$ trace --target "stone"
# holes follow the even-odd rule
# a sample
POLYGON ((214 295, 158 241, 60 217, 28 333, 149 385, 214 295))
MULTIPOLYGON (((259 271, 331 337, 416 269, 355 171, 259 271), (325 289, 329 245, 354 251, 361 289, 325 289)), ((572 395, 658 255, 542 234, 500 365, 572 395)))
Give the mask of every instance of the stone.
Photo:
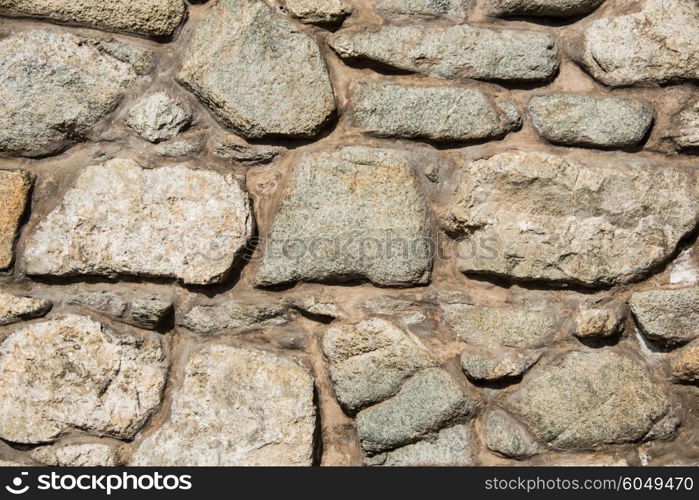
POLYGON ((497 348, 503 346, 527 349, 542 347, 548 344, 552 341, 558 326, 558 320, 555 314, 547 309, 536 310, 525 307, 512 305, 504 306, 483 307, 460 304, 450 304, 443 306, 444 319, 446 324, 458 338, 474 346, 481 346, 489 348, 497 348))
POLYGON ((558 70, 558 50, 554 39, 548 33, 526 30, 495 30, 462 24, 450 26, 435 26, 424 24, 385 25, 378 29, 340 32, 329 39, 330 46, 344 59, 364 59, 402 70, 425 74, 444 79, 472 79, 494 81, 540 82, 550 80, 558 70))
POLYGON ((696 101, 695 103, 679 113, 675 119, 676 127, 671 133, 672 138, 680 150, 689 150, 699 148, 699 101, 696 101))
POLYGON ((178 140, 170 142, 158 144, 154 149, 155 154, 165 157, 175 158, 195 155, 201 152, 203 148, 202 140, 178 140))
POLYGON ((84 139, 96 124, 114 110, 128 88, 138 77, 137 70, 132 64, 112 55, 116 44, 112 43, 109 49, 97 41, 67 33, 61 34, 38 30, 16 33, 0 40, 0 66, 4 68, 0 78, 0 155, 39 157, 59 152, 84 139))
POLYGON ((115 319, 121 319, 125 318, 127 311, 129 307, 129 303, 119 294, 109 291, 103 290, 101 291, 89 291, 76 293, 70 296, 67 300, 68 304, 83 306, 95 312, 109 316, 115 319))
POLYGON ((0 326, 9 325, 24 320, 32 319, 44 316, 52 309, 52 303, 46 300, 26 297, 22 297, 0 291, 0 326))
POLYGON ((535 364, 542 354, 537 352, 521 352, 515 349, 502 348, 496 350, 480 347, 468 346, 462 352, 460 358, 463 371, 470 380, 491 382, 519 377, 535 364))
POLYGON ((539 152, 509 151, 486 159, 462 164, 463 180, 443 218, 444 228, 454 237, 459 238, 460 257, 457 265, 463 272, 504 277, 514 280, 595 286, 627 283, 643 278, 671 257, 680 241, 696 227, 699 214, 696 180, 693 174, 670 166, 655 168, 615 161, 609 164, 584 165, 561 157, 539 152), (488 248, 474 254, 472 249, 477 244, 488 248))
POLYGON ((582 339, 602 339, 612 337, 620 333, 624 328, 624 324, 626 315, 622 304, 612 303, 602 306, 598 306, 587 308, 583 307, 578 313, 575 319, 576 323, 575 336, 582 339))
POLYGON ((408 20, 416 16, 430 18, 443 18, 461 22, 464 21, 472 5, 472 0, 379 0, 374 7, 375 11, 382 16, 389 19, 408 20))
POLYGON ((287 308, 282 305, 265 303, 259 304, 250 304, 238 302, 228 302, 221 304, 211 304, 196 306, 186 313, 181 325, 197 333, 206 334, 222 333, 227 331, 242 332, 274 325, 282 325, 288 321, 287 308))
MULTIPOLYGON (((19 170, 0 170, 0 271, 10 268, 14 261, 14 245, 19 233, 19 228, 27 207, 33 183, 33 179, 30 173, 19 170)), ((2 120, 0 113, 0 121, 2 120)))
POLYGON ((589 14, 600 6, 605 0, 486 0, 485 9, 487 15, 501 17, 520 16, 572 17, 589 14))
POLYGON ((512 103, 508 102, 499 103, 481 91, 462 87, 409 86, 374 82, 360 82, 354 89, 352 96, 354 124, 368 134, 382 137, 415 138, 423 138, 441 141, 461 141, 487 139, 501 136, 521 126, 521 117, 512 103))
POLYGON ((237 162, 252 166, 268 164, 277 159, 280 155, 280 151, 276 149, 262 146, 256 146, 225 139, 218 139, 215 143, 212 151, 214 155, 220 158, 233 160, 237 162))
POLYGON ((120 465, 120 460, 114 447, 104 443, 76 443, 72 444, 58 444, 36 448, 30 452, 30 456, 35 460, 41 463, 49 466, 70 467, 114 467, 120 465))
POLYGON ((695 383, 699 382, 699 342, 694 342, 679 350, 670 355, 670 366, 673 380, 684 383, 695 383))
POLYGON ((24 255, 27 273, 31 275, 73 276, 89 275, 113 277, 124 275, 177 279, 187 284, 204 285, 223 282, 252 233, 253 223, 249 198, 232 175, 223 175, 209 170, 189 168, 183 165, 144 169, 131 160, 116 159, 83 169, 74 186, 65 195, 59 206, 41 221, 27 243, 24 255))
POLYGON ((35 466, 37 465, 18 461, 6 460, 0 460, 0 467, 19 467, 23 468, 35 466))
POLYGON ((133 456, 132 466, 312 466, 314 452, 314 433, 316 429, 316 410, 314 404, 314 382, 307 370, 291 360, 261 350, 223 345, 208 345, 190 357, 185 367, 182 385, 174 391, 171 411, 167 421, 157 430, 142 441, 133 456))
POLYGON ((180 131, 191 123, 192 117, 191 110, 185 107, 165 92, 157 92, 141 99, 136 104, 129 112, 126 122, 139 136, 148 141, 155 143, 171 139, 177 135, 180 131))
POLYGON ((457 425, 442 430, 418 442, 401 447, 394 450, 378 454, 365 459, 365 464, 372 466, 402 467, 447 466, 466 466, 474 464, 474 457, 477 447, 473 433, 469 427, 464 425, 457 425))
POLYGON ((131 322, 137 326, 148 329, 156 329, 165 324, 167 320, 171 317, 174 311, 173 301, 159 296, 149 295, 138 295, 131 303, 131 322))
POLYGON ((637 100, 565 94, 553 94, 555 95, 535 96, 530 100, 528 109, 535 127, 540 135, 552 143, 571 146, 585 146, 605 148, 622 148, 636 146, 641 143, 646 136, 654 120, 654 110, 637 100))
POLYGON ((338 319, 346 316, 337 305, 331 299, 317 295, 308 295, 304 296, 294 297, 290 299, 289 304, 294 308, 304 314, 317 318, 331 320, 338 319))
POLYGON ((678 81, 689 81, 699 79, 699 7, 695 0, 644 0, 642 11, 631 14, 598 19, 589 24, 570 45, 569 52, 594 78, 607 85, 616 87, 647 83, 656 83, 660 84, 678 81))
POLYGON ((285 196, 268 236, 263 261, 257 276, 258 287, 299 282, 316 282, 366 280, 382 286, 403 286, 428 283, 431 273, 431 233, 428 207, 413 172, 411 156, 398 150, 346 147, 339 150, 305 154, 295 167, 286 189, 285 196))
POLYGON ((515 392, 506 396, 502 403, 504 408, 519 417, 539 439, 550 444, 554 449, 591 449, 603 444, 635 442, 644 438, 653 429, 655 424, 667 418, 673 411, 662 386, 649 376, 647 367, 627 355, 603 348, 597 350, 568 352, 529 374, 515 392))
POLYGON ((164 37, 172 35, 186 17, 186 6, 182 0, 110 0, 109 6, 93 0, 1 0, 0 5, 0 14, 16 17, 32 17, 44 19, 64 24, 75 25, 112 31, 126 32, 153 37, 164 37))
POLYGON ((74 315, 67 315, 44 322, 31 324, 12 331, 0 345, 0 437, 13 443, 32 444, 52 442, 73 429, 78 429, 95 435, 131 440, 160 404, 168 369, 168 363, 159 338, 155 336, 139 336, 114 331, 87 317, 74 315))
POLYGON ((197 96, 222 123, 246 138, 261 138, 273 136, 300 137, 314 137, 330 118, 336 108, 333 89, 325 63, 316 40, 299 29, 288 19, 277 15, 263 2, 256 0, 221 0, 212 6, 199 24, 185 56, 184 66, 176 78, 197 96))
POLYGON ((394 397, 383 402, 360 411, 356 417, 357 429, 362 447, 367 454, 371 455, 394 449, 420 440, 427 435, 471 417, 476 413, 479 404, 475 397, 465 392, 446 371, 436 368, 429 368, 418 373, 404 383, 401 389, 394 397))
POLYGON ((404 381, 422 369, 435 365, 423 344, 413 335, 382 319, 373 318, 354 325, 347 325, 330 328, 325 335, 322 342, 323 353, 329 362, 329 369, 336 396, 344 410, 349 413, 353 413, 365 407, 382 401, 397 393, 404 381))
POLYGON ((285 8, 291 16, 305 23, 316 24, 332 24, 340 22, 352 12, 352 6, 345 0, 284 0, 285 8))
POLYGON ((520 460, 536 455, 539 451, 539 446, 534 436, 527 430, 525 426, 515 420, 512 416, 501 410, 495 410, 488 413, 485 420, 484 435, 486 444, 490 450, 510 458, 514 458, 520 460))
POLYGON ((680 289, 652 290, 634 293, 629 300, 629 306, 643 335, 654 341, 676 346, 691 341, 699 336, 699 287, 689 287, 680 289))

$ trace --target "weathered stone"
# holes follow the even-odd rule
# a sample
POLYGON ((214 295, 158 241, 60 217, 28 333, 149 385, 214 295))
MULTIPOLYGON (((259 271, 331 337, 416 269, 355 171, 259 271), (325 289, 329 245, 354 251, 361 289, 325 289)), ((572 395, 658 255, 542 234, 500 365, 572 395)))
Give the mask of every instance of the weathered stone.
POLYGON ((32 177, 28 172, 0 170, 0 270, 6 270, 11 266, 14 260, 14 245, 22 218, 25 212, 33 182, 32 177))
POLYGON ((289 304, 294 308, 301 312, 311 316, 322 318, 326 318, 330 320, 336 319, 344 317, 344 314, 338 306, 331 299, 316 295, 308 295, 306 296, 294 297, 290 299, 289 304))
POLYGON ((203 305, 192 308, 185 316, 181 324, 192 331, 203 334, 211 334, 229 331, 240 332, 271 325, 280 325, 288 322, 286 306, 276 304, 249 304, 237 302, 227 302, 222 304, 203 305))
POLYGON ((672 167, 655 168, 621 164, 590 166, 545 153, 511 151, 463 165, 464 179, 445 216, 444 226, 454 237, 461 237, 459 267, 464 272, 496 275, 522 280, 544 281, 592 286, 626 283, 644 277, 672 255, 679 241, 696 227, 699 211, 695 178, 692 174, 672 167), (487 251, 472 252, 473 244, 486 245, 487 251))
POLYGON ((300 20, 305 23, 320 24, 337 23, 341 21, 353 11, 352 7, 346 0, 284 0, 285 7, 291 16, 300 20))
POLYGON ((415 16, 431 18, 444 18, 462 22, 465 19, 472 4, 472 0, 379 0, 376 4, 374 8, 381 16, 391 19, 396 18, 400 20, 413 18, 415 16))
POLYGON ((521 460, 533 456, 539 452, 539 446, 536 440, 526 428, 511 416, 500 410, 490 411, 485 420, 485 431, 484 435, 486 444, 489 449, 505 456, 521 460))
POLYGON ((679 149, 684 150, 699 148, 699 101, 696 101, 694 104, 678 114, 675 120, 676 124, 676 128, 671 132, 671 136, 679 149))
POLYGON ((578 448, 587 449, 603 444, 634 442, 646 437, 657 423, 669 417, 672 413, 668 398, 660 385, 649 377, 646 367, 634 359, 609 349, 601 349, 593 351, 568 352, 527 376, 517 391, 504 399, 504 406, 523 420, 537 437, 558 449, 578 448))
POLYGON ((355 88, 352 96, 353 106, 353 119, 355 124, 369 134, 381 137, 426 138, 440 141, 459 140, 476 140, 500 136, 522 125, 521 117, 512 103, 508 102, 498 103, 481 91, 460 87, 411 86, 369 82, 361 82, 355 88))
POLYGON ((110 0, 109 5, 92 0, 0 0, 0 14, 21 17, 35 17, 63 23, 113 31, 123 31, 148 36, 161 37, 171 35, 186 17, 186 8, 183 0, 110 0))
POLYGON ((357 428, 362 447, 369 454, 375 454, 413 443, 442 428, 474 415, 478 408, 478 402, 472 395, 466 394, 448 373, 438 368, 429 368, 418 373, 408 380, 394 397, 379 404, 360 411, 357 415, 357 428))
POLYGON ((169 418, 162 427, 144 440, 134 454, 132 464, 138 466, 307 466, 312 464, 316 423, 316 410, 314 404, 314 382, 308 371, 293 361, 260 350, 219 345, 209 345, 191 356, 186 366, 182 386, 175 390, 169 418))
POLYGON ((112 467, 120 465, 120 461, 116 449, 108 444, 104 443, 76 443, 74 444, 58 444, 36 448, 30 452, 30 456, 35 460, 41 463, 49 466, 72 467, 112 467))
POLYGON ((16 329, 0 344, 0 438, 17 443, 40 443, 53 441, 74 427, 96 435, 106 435, 124 439, 132 438, 160 403, 167 372, 167 362, 159 339, 155 336, 141 337, 115 332, 86 317, 73 315, 68 315, 61 318, 16 329))
POLYGON ((336 151, 306 154, 296 166, 286 191, 286 196, 271 228, 257 282, 261 286, 285 284, 301 281, 325 282, 364 279, 378 285, 395 286, 428 283, 431 274, 430 227, 426 202, 421 193, 412 169, 410 156, 395 150, 348 147, 336 151))
POLYGON ((459 304, 451 304, 443 306, 445 322, 458 338, 472 345, 493 348, 504 346, 519 348, 533 348, 545 346, 552 340, 558 325, 557 317, 548 309, 537 310, 513 305, 494 307, 481 307, 459 304))
POLYGON ((354 325, 342 326, 329 329, 323 340, 323 351, 330 364, 330 374, 338 400, 346 411, 352 413, 365 407, 385 400, 398 392, 403 382, 417 372, 434 364, 422 343, 414 336, 381 319, 371 319, 354 325))
POLYGON ((45 315, 52 307, 52 303, 46 300, 26 297, 21 297, 6 293, 0 291, 0 326, 4 326, 24 320, 37 318, 45 315))
POLYGON ((59 206, 43 219, 24 249, 27 274, 63 276, 89 275, 108 276, 128 275, 179 279, 188 284, 208 284, 221 282, 227 275, 251 234, 253 225, 249 199, 233 176, 179 166, 143 169, 131 160, 118 159, 83 169, 74 187, 67 192, 59 206))
POLYGON ((643 334, 650 339, 656 341, 671 345, 678 345, 699 337, 699 286, 680 289, 670 290, 652 290, 634 293, 629 302, 630 308, 643 334))
POLYGON ((344 59, 366 59, 403 70, 421 73, 445 79, 462 79, 532 81, 544 81, 550 79, 558 69, 557 49, 555 41, 550 35, 538 31, 516 30, 494 30, 466 25, 444 26, 412 25, 386 25, 376 30, 366 30, 340 33, 330 38, 330 46, 344 59))
POLYGON ((215 143, 212 151, 215 156, 226 159, 230 159, 245 164, 253 166, 258 165, 268 164, 277 159, 280 154, 278 149, 268 147, 251 145, 229 139, 218 139, 215 143))
POLYGON ((203 148, 203 144, 201 140, 197 139, 191 140, 186 140, 179 140, 160 144, 154 148, 155 154, 165 157, 172 157, 174 158, 195 155, 201 152, 203 148))
POLYGON ((540 134, 552 143, 566 145, 577 145, 608 148, 620 148, 638 145, 646 136, 654 120, 654 110, 637 100, 565 94, 556 94, 545 96, 536 96, 529 101, 529 110, 535 127, 540 134))
POLYGON ((505 348, 493 349, 468 346, 462 352, 460 358, 463 371, 469 379, 480 381, 496 381, 520 376, 536 363, 541 356, 539 352, 521 352, 517 350, 505 348))
POLYGON ((178 79, 205 103, 216 117, 242 135, 249 138, 276 136, 311 137, 316 135, 335 110, 334 93, 326 67, 315 39, 300 30, 289 20, 277 15, 263 2, 256 0, 221 0, 212 7, 197 28, 178 79))
POLYGON ((649 82, 660 83, 699 79, 699 6, 695 0, 645 0, 641 12, 610 18, 602 18, 591 23, 570 47, 570 52, 594 78, 610 86, 625 86, 649 82))
POLYGON ((114 56, 100 42, 67 33, 59 34, 36 30, 13 35, 0 40, 0 67, 4 68, 0 75, 0 153, 7 155, 40 156, 58 152, 77 141, 84 139, 93 126, 115 108, 128 86, 136 80, 137 72, 133 65, 114 56))
POLYGON ((584 15, 593 11, 602 4, 605 0, 486 0, 485 7, 487 15, 504 17, 511 16, 536 16, 559 17, 567 17, 584 15))
POLYGON ((172 316, 174 308, 173 302, 162 297, 149 295, 138 295, 131 303, 131 322, 137 326, 149 329, 156 329, 167 321, 172 316))
POLYGON ((109 316, 115 319, 123 319, 126 315, 129 305, 127 301, 120 295, 109 291, 103 290, 92 292, 88 291, 84 292, 80 292, 72 295, 67 300, 68 304, 83 306, 95 312, 109 316))
POLYGON ((593 339, 608 338, 618 334, 623 330, 626 315, 622 305, 614 302, 609 304, 591 307, 582 307, 576 317, 576 325, 575 336, 582 339, 593 339))
POLYGON ((192 119, 192 111, 185 107, 165 92, 158 92, 141 99, 130 111, 126 122, 139 136, 153 143, 157 143, 172 138, 190 123, 192 119))
POLYGON ((0 467, 18 467, 24 468, 34 466, 38 465, 36 464, 32 464, 24 462, 8 460, 0 460, 0 467))
POLYGON ((694 383, 699 382, 699 343, 695 342, 677 351, 670 356, 670 367, 674 381, 694 383))

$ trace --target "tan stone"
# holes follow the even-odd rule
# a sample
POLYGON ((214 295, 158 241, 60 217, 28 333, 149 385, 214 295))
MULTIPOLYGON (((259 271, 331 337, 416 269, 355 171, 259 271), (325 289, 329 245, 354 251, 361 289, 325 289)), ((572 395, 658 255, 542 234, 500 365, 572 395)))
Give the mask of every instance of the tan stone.
POLYGON ((0 171, 0 270, 5 270, 11 266, 14 258, 14 244, 22 217, 26 208, 30 190, 32 185, 32 178, 29 173, 22 171, 0 171))

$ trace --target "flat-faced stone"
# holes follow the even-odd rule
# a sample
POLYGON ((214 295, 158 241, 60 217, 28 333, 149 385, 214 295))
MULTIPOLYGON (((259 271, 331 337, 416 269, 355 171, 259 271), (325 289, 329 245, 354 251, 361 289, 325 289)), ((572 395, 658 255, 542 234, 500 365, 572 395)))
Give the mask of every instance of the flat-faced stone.
POLYGON ((386 18, 391 19, 407 20, 416 17, 435 18, 439 19, 442 18, 457 21, 463 21, 466 17, 472 5, 472 0, 378 0, 374 8, 377 13, 386 18))
POLYGON ((694 342, 679 350, 671 354, 669 362, 673 379, 678 382, 687 383, 694 383, 699 382, 699 342, 694 342))
POLYGON ((15 170, 0 170, 0 270, 6 270, 11 266, 14 260, 14 245, 18 232, 28 201, 33 182, 32 177, 28 172, 15 170))
POLYGON ((182 320, 181 325, 195 332, 203 334, 211 334, 227 332, 240 332, 272 325, 280 325, 288 322, 287 309, 284 305, 263 302, 258 304, 237 302, 227 302, 222 304, 209 304, 196 306, 187 312, 182 320))
POLYGON ((699 101, 697 101, 679 113, 675 118, 675 128, 669 133, 673 140, 680 150, 693 150, 699 148, 699 101))
POLYGON ((488 15, 504 17, 511 16, 532 16, 565 17, 577 16, 587 14, 593 11, 602 4, 605 0, 486 0, 485 6, 485 10, 488 15))
POLYGON ((635 293, 631 296, 629 303, 630 308, 643 334, 650 339, 659 342, 674 345, 685 343, 699 336, 699 286, 680 289, 652 290, 635 293))
POLYGON ((531 457, 539 452, 539 447, 535 437, 527 430, 525 426, 518 422, 510 415, 500 410, 495 410, 488 413, 485 420, 484 436, 486 444, 489 449, 510 458, 521 459, 531 457))
POLYGON ((114 467, 119 465, 120 460, 117 451, 114 446, 104 443, 60 443, 49 446, 45 446, 36 448, 30 452, 30 456, 37 461, 48 466, 71 467, 114 467))
POLYGON ((462 369, 467 377, 472 380, 490 382, 519 377, 538 361, 542 353, 534 352, 522 352, 518 350, 509 348, 499 348, 495 349, 473 346, 467 346, 460 355, 462 369))
POLYGON ((51 309, 52 303, 46 300, 18 296, 6 293, 0 291, 0 326, 4 326, 24 320, 31 319, 43 316, 51 309))
POLYGON ((352 6, 345 0, 284 0, 284 4, 288 12, 291 16, 300 20, 301 22, 313 24, 330 24, 340 22, 353 11, 352 6))
POLYGON ((576 325, 575 336, 582 339, 595 339, 608 338, 618 334, 623 330, 626 317, 625 309, 621 303, 613 302, 601 306, 581 307, 575 319, 576 325))
POLYGON ((161 326, 172 316, 174 308, 172 301, 156 295, 143 294, 139 294, 131 301, 130 322, 139 327, 149 329, 156 329, 161 326))
POLYGON ((126 122, 139 136, 153 143, 169 140, 192 121, 192 114, 190 110, 165 92, 157 92, 142 99, 130 110, 126 122))

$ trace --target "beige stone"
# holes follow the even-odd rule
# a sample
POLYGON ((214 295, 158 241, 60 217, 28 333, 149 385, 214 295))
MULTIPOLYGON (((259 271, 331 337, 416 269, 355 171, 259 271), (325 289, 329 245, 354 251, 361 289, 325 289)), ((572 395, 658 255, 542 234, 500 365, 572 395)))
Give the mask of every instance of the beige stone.
POLYGON ((22 218, 26 208, 32 184, 32 177, 28 172, 20 171, 8 171, 2 170, 0 174, 0 270, 5 270, 12 265, 14 258, 14 245, 22 218))

